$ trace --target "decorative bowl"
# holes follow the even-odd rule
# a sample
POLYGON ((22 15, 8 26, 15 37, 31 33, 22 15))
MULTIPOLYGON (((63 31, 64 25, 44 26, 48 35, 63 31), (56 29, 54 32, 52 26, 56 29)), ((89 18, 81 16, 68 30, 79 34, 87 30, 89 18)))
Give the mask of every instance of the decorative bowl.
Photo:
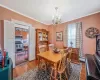
POLYGON ((60 51, 60 50, 56 48, 52 50, 55 52, 53 53, 59 53, 60 51))

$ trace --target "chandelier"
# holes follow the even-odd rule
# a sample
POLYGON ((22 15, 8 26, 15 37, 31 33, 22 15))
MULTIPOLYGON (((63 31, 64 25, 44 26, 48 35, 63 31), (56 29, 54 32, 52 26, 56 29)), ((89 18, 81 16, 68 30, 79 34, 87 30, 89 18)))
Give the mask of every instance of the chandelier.
POLYGON ((52 21, 54 25, 62 23, 61 22, 61 17, 58 13, 58 7, 55 7, 55 11, 56 11, 53 17, 52 21))

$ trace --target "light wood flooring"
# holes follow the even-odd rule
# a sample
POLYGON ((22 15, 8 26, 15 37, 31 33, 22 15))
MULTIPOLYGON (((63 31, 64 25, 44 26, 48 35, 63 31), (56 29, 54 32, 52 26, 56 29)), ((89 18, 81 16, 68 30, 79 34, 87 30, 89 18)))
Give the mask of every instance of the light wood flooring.
MULTIPOLYGON (((22 65, 18 65, 14 70, 13 68, 13 76, 14 78, 19 76, 22 75, 24 75, 22 74, 30 70, 35 68, 37 65, 38 64, 36 60, 33 61, 29 62, 21 64, 22 65)), ((85 65, 86 64, 82 63, 82 68, 81 73, 80 80, 86 80, 86 74, 85 69, 85 65)))

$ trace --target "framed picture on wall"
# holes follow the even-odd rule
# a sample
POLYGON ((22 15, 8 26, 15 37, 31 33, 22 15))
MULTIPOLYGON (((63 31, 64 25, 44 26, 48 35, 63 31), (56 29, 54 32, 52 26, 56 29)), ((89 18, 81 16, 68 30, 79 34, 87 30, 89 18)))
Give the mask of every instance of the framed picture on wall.
POLYGON ((63 32, 62 31, 60 32, 56 32, 56 41, 63 41, 63 32))

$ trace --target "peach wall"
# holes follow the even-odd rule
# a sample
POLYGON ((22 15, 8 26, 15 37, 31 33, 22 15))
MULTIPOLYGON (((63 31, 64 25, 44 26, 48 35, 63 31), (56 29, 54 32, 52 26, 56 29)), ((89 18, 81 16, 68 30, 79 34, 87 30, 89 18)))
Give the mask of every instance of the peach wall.
MULTIPOLYGON (((34 26, 32 27, 49 30, 49 39, 50 43, 54 43, 58 48, 62 48, 64 44, 63 41, 56 41, 56 35, 55 33, 57 32, 64 31, 65 27, 70 23, 78 22, 82 22, 83 28, 83 50, 85 54, 88 53, 94 54, 95 52, 95 39, 90 39, 85 36, 85 33, 86 29, 93 26, 94 27, 98 27, 96 28, 100 29, 100 13, 99 13, 89 16, 75 20, 71 21, 58 25, 54 27, 53 25, 49 25, 49 26, 36 21, 32 19, 28 18, 16 13, 2 7, 0 7, 0 20, 9 20, 13 19, 26 22, 27 23, 31 24, 34 26)), ((1 32, 3 31, 0 31, 0 42, 1 40, 1 32)))
POLYGON ((13 19, 25 22, 33 25, 33 27, 40 28, 42 28, 48 30, 48 26, 39 22, 36 21, 32 19, 26 17, 14 12, 0 6, 0 20, 9 20, 13 19))
POLYGON ((49 39, 50 43, 53 43, 57 46, 55 47, 62 48, 64 44, 63 41, 56 41, 55 37, 56 37, 54 33, 62 31, 64 31, 65 28, 68 24, 78 22, 82 22, 83 30, 83 48, 84 54, 90 53, 88 54, 94 54, 95 52, 96 44, 95 39, 91 39, 86 37, 85 35, 85 31, 90 27, 95 27, 99 29, 100 31, 100 13, 96 13, 98 14, 95 14, 85 17, 75 20, 67 22, 57 25, 57 27, 52 26, 54 25, 49 25, 50 34, 50 38, 49 39), (55 30, 52 30, 53 29, 55 30))
POLYGON ((4 26, 4 21, 2 20, 0 20, 0 47, 3 51, 4 47, 4 27, 1 26, 4 26))

